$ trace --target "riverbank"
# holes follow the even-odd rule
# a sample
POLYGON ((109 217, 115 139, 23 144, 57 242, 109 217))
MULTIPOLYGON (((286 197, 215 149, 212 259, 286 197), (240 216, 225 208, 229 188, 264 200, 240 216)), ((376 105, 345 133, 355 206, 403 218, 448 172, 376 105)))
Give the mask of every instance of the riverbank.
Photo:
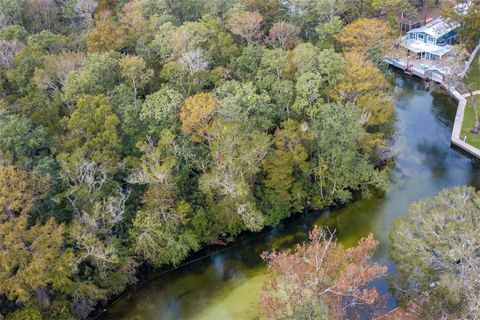
MULTIPOLYGON (((421 67, 415 68, 416 67, 408 68, 408 64, 399 59, 385 58, 385 62, 405 72, 410 75, 416 76, 424 80, 434 81, 440 84, 452 98, 456 100, 458 104, 452 133, 450 138, 451 144, 459 148, 465 152, 475 157, 480 159, 480 149, 466 141, 467 135, 462 135, 462 128, 464 124, 465 110, 467 106, 467 102, 466 98, 468 98, 470 94, 462 94, 455 88, 451 88, 443 83, 443 76, 437 72, 429 72, 428 68, 424 71, 421 67)), ((475 66, 475 60, 480 50, 480 42, 473 51, 469 60, 467 63, 465 68, 461 75, 464 78, 472 64, 475 66)), ((480 94, 480 91, 474 91, 474 95, 480 94)), ((477 78, 476 74, 474 74, 472 79, 476 80, 477 78)))
MULTIPOLYGON (((436 195, 442 189, 465 184, 480 186, 480 169, 477 163, 451 147, 449 141, 455 116, 456 104, 447 96, 426 91, 422 82, 400 73, 395 73, 394 84, 397 97, 395 114, 396 118, 394 144, 396 160, 390 174, 390 186, 386 192, 374 192, 370 198, 355 199, 348 205, 331 210, 307 212, 287 218, 274 228, 268 228, 258 233, 243 233, 231 244, 203 249, 200 253, 205 257, 164 273, 156 271, 135 286, 129 287, 101 318, 106 319, 226 319, 254 319, 258 311, 258 290, 261 285, 266 266, 259 256, 263 251, 275 249, 280 250, 288 249, 305 240, 309 230, 315 225, 323 225, 336 230, 340 242, 347 246, 355 244, 360 238, 372 233, 380 242, 374 260, 388 267, 390 274, 395 274, 395 266, 388 256, 388 233, 393 219, 406 214, 410 203, 426 196, 436 195)), ((381 293, 387 295, 387 310, 395 309, 397 302, 389 293, 389 284, 387 280, 380 280, 374 284, 381 293)))

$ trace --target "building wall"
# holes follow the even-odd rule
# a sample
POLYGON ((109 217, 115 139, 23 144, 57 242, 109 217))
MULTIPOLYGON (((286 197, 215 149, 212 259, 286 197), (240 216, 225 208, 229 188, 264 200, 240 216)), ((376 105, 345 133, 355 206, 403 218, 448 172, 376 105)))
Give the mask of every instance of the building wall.
POLYGON ((418 41, 422 41, 426 43, 431 43, 436 44, 436 39, 423 32, 411 32, 413 33, 409 33, 409 38, 412 39, 417 39, 418 41))

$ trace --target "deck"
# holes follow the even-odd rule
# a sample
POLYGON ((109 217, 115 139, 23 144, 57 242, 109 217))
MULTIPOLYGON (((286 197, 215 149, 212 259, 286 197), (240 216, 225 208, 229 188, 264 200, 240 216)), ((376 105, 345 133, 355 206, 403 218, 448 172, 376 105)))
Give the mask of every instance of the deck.
MULTIPOLYGON (((460 138, 460 134, 463 123, 467 95, 463 95, 454 88, 450 88, 443 83, 443 74, 428 64, 428 61, 422 60, 416 60, 408 61, 408 68, 406 61, 398 58, 390 58, 386 57, 384 61, 395 67, 400 69, 411 75, 414 75, 426 80, 432 80, 442 85, 445 89, 458 103, 458 105, 453 128, 451 138, 451 144, 476 157, 476 158, 480 158, 480 150, 467 143, 460 138)), ((463 74, 465 74, 471 62, 469 62, 463 74)), ((480 50, 480 44, 476 47, 476 51, 480 50)), ((476 94, 480 94, 480 91, 473 93, 476 94)))

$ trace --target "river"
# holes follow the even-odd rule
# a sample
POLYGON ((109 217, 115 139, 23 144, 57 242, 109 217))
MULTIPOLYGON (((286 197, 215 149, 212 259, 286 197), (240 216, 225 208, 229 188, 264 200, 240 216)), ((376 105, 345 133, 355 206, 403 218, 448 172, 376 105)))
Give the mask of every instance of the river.
MULTIPOLYGON (((387 256, 388 234, 393 218, 406 214, 410 203, 420 198, 436 194, 442 189, 465 184, 479 187, 480 166, 477 161, 450 147, 450 137, 456 110, 456 103, 445 95, 428 93, 421 82, 400 74, 395 74, 396 110, 396 129, 394 147, 396 153, 395 164, 391 171, 389 189, 385 192, 354 201, 344 207, 329 211, 316 211, 292 216, 274 228, 268 228, 258 233, 243 233, 231 245, 205 248, 175 269, 155 271, 139 284, 128 289, 104 314, 103 319, 218 319, 227 320, 256 319, 258 311, 258 293, 267 266, 258 256, 265 250, 288 248, 304 240, 313 225, 326 225, 337 230, 338 240, 348 246, 353 245, 362 237, 371 232, 381 241, 374 259, 389 267, 390 273, 395 273, 395 267, 387 256)), ((375 283, 380 292, 388 294, 388 280, 382 280, 375 283)), ((387 306, 392 309, 397 303, 390 295, 387 306)))

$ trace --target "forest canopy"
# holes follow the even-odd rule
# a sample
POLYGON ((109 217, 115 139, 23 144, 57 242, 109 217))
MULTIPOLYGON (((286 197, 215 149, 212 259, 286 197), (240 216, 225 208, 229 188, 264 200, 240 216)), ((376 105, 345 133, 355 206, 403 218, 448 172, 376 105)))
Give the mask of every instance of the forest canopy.
POLYGON ((367 194, 371 188, 385 189, 387 181, 382 167, 393 110, 393 100, 381 55, 394 31, 387 17, 398 4, 409 10, 415 5, 406 1, 339 1, 319 0, 301 1, 199 0, 0 0, 0 314, 8 319, 84 319, 100 303, 136 281, 137 268, 142 265, 178 264, 189 254, 223 234, 234 236, 245 230, 256 231, 275 224, 294 213, 349 201, 355 193, 367 194), (372 28, 382 31, 371 37, 372 28))

